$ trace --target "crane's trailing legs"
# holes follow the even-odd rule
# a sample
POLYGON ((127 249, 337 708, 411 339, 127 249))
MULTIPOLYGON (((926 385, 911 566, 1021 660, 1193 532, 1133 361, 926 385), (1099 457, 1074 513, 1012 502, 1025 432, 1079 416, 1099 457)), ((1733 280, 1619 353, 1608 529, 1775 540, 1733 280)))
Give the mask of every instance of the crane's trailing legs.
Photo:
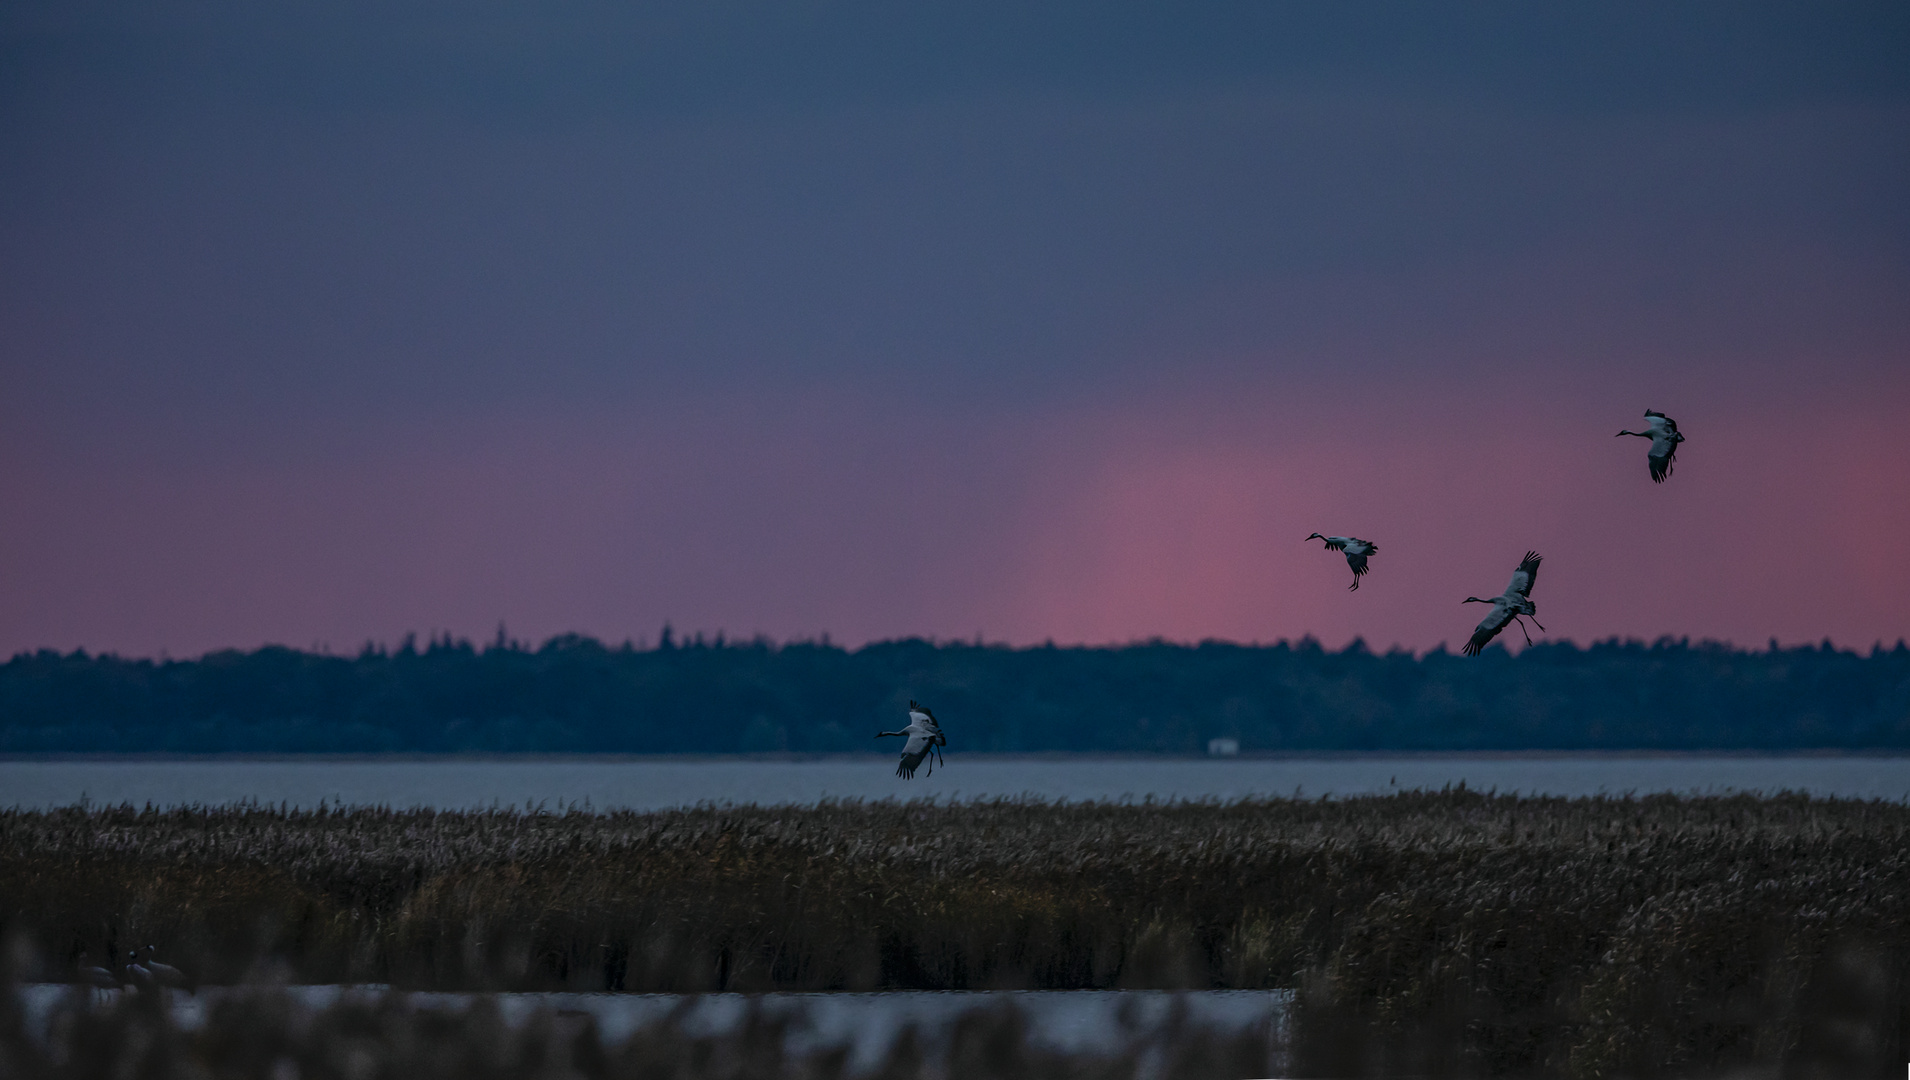
MULTIPOLYGON (((1528 644, 1532 645, 1532 640, 1525 626, 1524 619, 1518 615, 1514 615, 1513 620, 1520 628, 1528 644)), ((1540 623, 1539 627, 1543 633, 1545 629, 1540 623)), ((1533 621, 1536 625, 1537 621, 1534 616, 1533 621)))
POLYGON ((1662 483, 1671 473, 1678 445, 1687 439, 1679 431, 1675 420, 1656 410, 1645 410, 1648 430, 1641 432, 1622 430, 1614 437, 1630 436, 1647 438, 1653 441, 1648 453, 1649 474, 1654 482, 1662 483))
POLYGON ((1377 544, 1354 537, 1330 536, 1314 533, 1305 540, 1321 539, 1325 544, 1326 549, 1343 553, 1354 576, 1352 583, 1348 586, 1348 590, 1357 590, 1360 585, 1360 578, 1368 572, 1368 557, 1377 553, 1377 544))
POLYGON ((1469 595, 1462 603, 1480 603, 1489 605, 1492 609, 1478 625, 1462 651, 1464 655, 1476 656, 1510 623, 1517 622, 1527 641, 1531 645, 1530 634, 1521 617, 1531 618, 1544 633, 1545 629, 1536 619, 1536 605, 1530 596, 1542 559, 1538 552, 1528 551, 1502 594, 1489 599, 1469 595))

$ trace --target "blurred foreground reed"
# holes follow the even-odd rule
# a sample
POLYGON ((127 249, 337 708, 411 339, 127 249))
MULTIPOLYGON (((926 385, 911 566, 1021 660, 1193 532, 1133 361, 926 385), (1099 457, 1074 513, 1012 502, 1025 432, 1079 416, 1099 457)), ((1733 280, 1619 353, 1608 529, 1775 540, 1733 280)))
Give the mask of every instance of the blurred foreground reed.
POLYGON ((27 935, 56 978, 84 948, 101 957, 147 943, 206 982, 229 982, 260 971, 298 980, 454 988, 705 990, 1084 987, 1297 987, 1295 1068, 1319 1075, 1703 1076, 1731 1069, 1805 1069, 1832 1060, 1843 1077, 1902 1064, 1905 962, 1910 927, 1910 808, 1897 804, 1788 797, 1557 799, 1489 796, 1462 790, 1343 800, 1154 805, 843 803, 806 808, 711 808, 648 814, 102 809, 0 814, 0 927, 27 935))
POLYGON ((91 991, 75 992, 39 1031, 25 1023, 10 987, 0 1002, 0 1075, 15 1080, 210 1078, 297 1080, 301 1078, 509 1080, 923 1080, 958 1077, 977 1080, 1239 1080, 1268 1074, 1271 1050, 1263 1033, 1207 1031, 1178 1019, 1089 1052, 1056 1050, 1031 1031, 1028 1016, 1011 1005, 970 1008, 938 1032, 905 1026, 873 1063, 855 1064, 848 1044, 793 1038, 805 1022, 802 1014, 751 1008, 736 1027, 714 1032, 692 1030, 675 1014, 620 1039, 606 1038, 590 1013, 541 1009, 521 1023, 506 1023, 490 995, 475 995, 467 1005, 418 1004, 399 994, 349 996, 321 1007, 307 1007, 283 992, 260 987, 221 997, 197 1026, 176 1025, 160 995, 129 993, 102 1004, 91 991))

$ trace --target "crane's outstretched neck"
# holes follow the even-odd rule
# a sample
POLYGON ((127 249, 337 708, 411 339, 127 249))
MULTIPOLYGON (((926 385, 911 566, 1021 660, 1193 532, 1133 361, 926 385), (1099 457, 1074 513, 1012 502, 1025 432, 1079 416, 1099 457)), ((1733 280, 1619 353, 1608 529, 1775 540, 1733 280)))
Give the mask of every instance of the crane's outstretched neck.
POLYGON ((910 733, 906 731, 886 731, 879 732, 873 737, 878 738, 888 736, 906 736, 910 733))
POLYGON ((1474 596, 1469 596, 1461 603, 1469 603, 1473 602, 1484 603, 1493 603, 1494 601, 1482 599, 1474 596))
POLYGON ((1634 432, 1627 430, 1622 430, 1614 436, 1616 437, 1625 436, 1630 436, 1651 438, 1653 436, 1649 433, 1641 432, 1634 432))

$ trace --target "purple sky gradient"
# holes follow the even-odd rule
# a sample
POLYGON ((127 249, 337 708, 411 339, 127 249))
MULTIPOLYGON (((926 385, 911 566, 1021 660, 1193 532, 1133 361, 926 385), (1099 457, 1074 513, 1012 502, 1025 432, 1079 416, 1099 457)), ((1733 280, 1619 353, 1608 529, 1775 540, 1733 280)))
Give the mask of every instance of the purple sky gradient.
POLYGON ((342 12, 388 34, 317 38, 214 5, 176 26, 108 6, 98 27, 31 6, 0 21, 11 64, 0 151, 0 653, 43 647, 180 655, 272 642, 346 650, 412 633, 655 639, 658 627, 858 642, 905 635, 1094 643, 1162 637, 1457 645, 1528 547, 1548 557, 1535 597, 1553 637, 1891 642, 1910 633, 1910 40, 1899 12, 1758 8, 1729 34, 1636 9, 1578 27, 1495 19, 1484 37, 1400 8, 1372 27, 1229 28, 1131 9, 1095 37, 1096 9, 1056 7, 1049 26, 990 8, 822 23, 792 45, 754 25, 662 30, 499 7, 488 24, 417 7, 342 12), (1669 483, 1649 483, 1642 441, 1611 437, 1649 406, 1671 412, 1690 436, 1669 483), (1357 594, 1341 559, 1299 539, 1313 531, 1370 536, 1382 549, 1357 594), (605 34, 654 59, 635 76, 592 43, 605 34))
POLYGON ((268 641, 346 649, 416 629, 486 637, 500 621, 528 640, 567 630, 654 640, 657 627, 861 641, 911 633, 1014 641, 1317 637, 1421 648, 1462 638, 1474 620, 1461 597, 1496 592, 1526 546, 1546 553, 1541 616, 1558 636, 1690 634, 1738 641, 1891 640, 1901 635, 1910 576, 1893 549, 1910 505, 1910 441, 1886 410, 1826 400, 1683 414, 1692 436, 1671 482, 1655 488, 1645 476, 1642 441, 1613 439, 1608 428, 1634 424, 1629 393, 1578 379, 1543 392, 1380 400, 1264 392, 1227 401, 1119 404, 966 425, 908 420, 897 403, 787 399, 794 416, 731 406, 657 417, 499 418, 454 428, 394 433, 313 461, 51 467, 3 492, 36 526, 25 542, 10 540, 9 644, 176 654, 268 641), (1344 563, 1299 539, 1317 528, 1377 537, 1383 548, 1363 589, 1349 595, 1344 563), (1775 437, 1786 429, 1829 432, 1812 440, 1775 437))

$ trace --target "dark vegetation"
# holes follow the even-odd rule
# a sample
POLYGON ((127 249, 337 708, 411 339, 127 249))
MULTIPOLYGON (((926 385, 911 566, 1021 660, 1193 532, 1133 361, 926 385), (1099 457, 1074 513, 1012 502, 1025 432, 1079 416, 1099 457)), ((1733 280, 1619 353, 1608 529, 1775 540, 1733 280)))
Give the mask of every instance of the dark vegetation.
POLYGON ((848 650, 827 644, 672 640, 667 632, 658 648, 611 647, 570 635, 531 650, 502 638, 485 648, 449 639, 344 657, 274 647, 163 661, 41 651, 0 664, 0 752, 427 752, 728 753, 742 751, 866 752, 872 732, 893 726, 912 696, 934 705, 955 750, 1199 753, 1211 737, 1235 736, 1245 750, 1634 749, 1910 748, 1910 648, 1874 649, 1866 656, 1829 646, 1751 651, 1679 641, 1539 645, 1514 656, 1496 646, 1475 660, 1448 654, 1373 653, 1360 643, 1332 653, 1310 640, 1266 646, 1148 643, 1119 647, 1024 648, 903 640, 848 650))
POLYGON ((1296 1074, 1677 1075, 1869 1047, 1900 1069, 1906 945, 1910 945, 1910 806, 1789 796, 1546 800, 1456 791, 1328 801, 1275 800, 1229 804, 849 803, 798 809, 712 808, 644 814, 78 809, 0 814, 0 931, 25 936, 57 977, 86 949, 97 958, 143 944, 210 984, 275 970, 297 979, 452 989, 727 990, 1035 987, 1290 987, 1300 991, 1296 1074))

